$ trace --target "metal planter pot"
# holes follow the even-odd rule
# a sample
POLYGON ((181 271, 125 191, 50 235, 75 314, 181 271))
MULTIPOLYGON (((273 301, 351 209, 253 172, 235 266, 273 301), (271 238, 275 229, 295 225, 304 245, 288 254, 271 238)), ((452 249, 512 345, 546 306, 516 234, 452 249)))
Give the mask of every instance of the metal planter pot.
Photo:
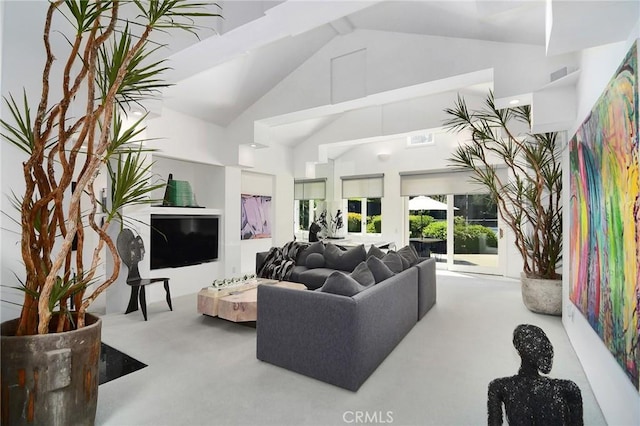
POLYGON ((521 288, 522 298, 525 305, 532 312, 550 315, 560 316, 562 313, 562 280, 555 280, 532 278, 527 278, 523 272, 521 275, 521 288))
POLYGON ((1 414, 2 424, 11 425, 94 425, 97 405, 101 332, 101 319, 87 313, 85 327, 79 330, 41 335, 16 337, 15 333, 19 319, 1 323, 1 397, 2 405, 1 414))

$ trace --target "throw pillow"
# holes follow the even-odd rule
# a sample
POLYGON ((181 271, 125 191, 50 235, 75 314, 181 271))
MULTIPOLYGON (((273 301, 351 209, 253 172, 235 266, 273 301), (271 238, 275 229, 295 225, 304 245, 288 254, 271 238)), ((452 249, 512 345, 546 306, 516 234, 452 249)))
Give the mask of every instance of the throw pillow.
POLYGON ((323 286, 318 291, 347 296, 353 296, 366 288, 361 285, 353 278, 340 271, 334 271, 326 280, 323 286))
POLYGON ((314 253, 318 253, 323 254, 325 249, 324 244, 320 241, 311 244, 300 253, 297 259, 296 264, 302 266, 307 266, 306 261, 309 255, 314 253))
POLYGON ((360 284, 366 287, 374 284, 377 282, 372 272, 369 268, 365 262, 361 262, 353 271, 350 275, 353 278, 360 284))
POLYGON ((395 252, 391 251, 386 254, 382 261, 392 272, 397 273, 402 272, 403 270, 402 257, 395 252))
POLYGON ((408 261, 409 266, 412 266, 418 262, 418 257, 414 252, 411 245, 407 245, 396 252, 408 261))
POLYGON ((387 279, 395 275, 393 271, 381 260, 374 256, 372 256, 367 259, 366 263, 374 278, 376 284, 387 279))
POLYGON ((324 252, 325 264, 327 268, 345 271, 352 272, 358 264, 366 259, 366 252, 363 244, 343 251, 338 247, 330 243, 326 247, 324 252))
POLYGON ((325 263, 325 260, 323 254, 319 253, 310 253, 306 259, 306 266, 310 269, 320 268, 324 267, 325 263))
POLYGON ((397 252, 393 251, 389 251, 399 256, 402 264, 402 270, 408 269, 410 265, 408 260, 397 252))
POLYGON ((409 246, 414 255, 417 259, 417 261, 416 263, 420 261, 421 256, 420 255, 417 251, 415 247, 415 246, 410 244, 409 246))
POLYGON ((372 244, 367 253, 367 258, 373 256, 379 259, 383 258, 385 254, 381 249, 374 245, 373 246, 372 244))

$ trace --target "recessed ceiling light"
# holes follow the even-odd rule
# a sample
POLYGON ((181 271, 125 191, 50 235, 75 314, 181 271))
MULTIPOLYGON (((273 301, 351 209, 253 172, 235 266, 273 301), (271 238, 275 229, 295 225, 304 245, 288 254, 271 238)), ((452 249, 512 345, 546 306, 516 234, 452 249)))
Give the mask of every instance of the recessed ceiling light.
POLYGON ((141 116, 144 114, 139 110, 133 110, 132 114, 135 116, 141 116))
POLYGON ((509 102, 510 105, 515 105, 519 103, 520 102, 519 99, 514 99, 510 101, 509 102))
POLYGON ((255 148, 258 146, 254 143, 253 143, 249 145, 251 146, 249 147, 255 148))

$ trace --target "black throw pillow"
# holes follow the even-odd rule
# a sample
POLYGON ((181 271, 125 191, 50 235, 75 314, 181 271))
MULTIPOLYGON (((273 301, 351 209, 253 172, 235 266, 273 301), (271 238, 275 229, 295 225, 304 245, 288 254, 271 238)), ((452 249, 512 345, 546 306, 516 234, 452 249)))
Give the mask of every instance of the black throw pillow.
POLYGON ((374 256, 372 256, 367 259, 366 263, 374 278, 376 284, 387 279, 395 275, 393 271, 381 260, 374 256))
POLYGON ((374 245, 373 246, 372 244, 367 253, 367 258, 373 256, 379 259, 383 258, 385 254, 381 249, 374 245))
POLYGON ((366 288, 361 285, 353 278, 340 271, 334 271, 326 280, 323 286, 318 291, 323 292, 346 296, 353 296, 366 288))
POLYGON ((389 251, 389 253, 392 253, 398 256, 399 256, 400 259, 402 264, 402 270, 408 269, 410 266, 409 261, 404 257, 397 252, 395 251, 389 251))
POLYGON ((409 246, 414 255, 418 260, 418 263, 421 257, 420 254, 419 254, 414 246, 410 244, 409 246))
POLYGON ((349 272, 353 271, 359 263, 366 260, 366 251, 363 244, 343 251, 338 247, 330 243, 325 248, 324 256, 325 258, 325 267, 349 272))
POLYGON ((306 248, 299 254, 297 259, 296 264, 300 266, 308 266, 306 262, 309 255, 315 253, 323 254, 325 249, 324 244, 320 241, 311 244, 306 248))
POLYGON ((392 272, 397 273, 402 272, 403 268, 402 257, 395 252, 389 251, 382 260, 382 261, 392 272))
POLYGON ((418 257, 414 252, 411 245, 408 245, 403 247, 399 250, 396 252, 408 261, 408 265, 411 266, 415 265, 418 261, 418 257))
POLYGON ((320 268, 324 267, 325 263, 325 260, 323 254, 319 253, 310 253, 306 260, 306 267, 310 269, 320 268))
POLYGON ((376 282, 374 275, 365 262, 361 262, 353 271, 350 275, 353 278, 360 284, 366 287, 375 284, 376 282))

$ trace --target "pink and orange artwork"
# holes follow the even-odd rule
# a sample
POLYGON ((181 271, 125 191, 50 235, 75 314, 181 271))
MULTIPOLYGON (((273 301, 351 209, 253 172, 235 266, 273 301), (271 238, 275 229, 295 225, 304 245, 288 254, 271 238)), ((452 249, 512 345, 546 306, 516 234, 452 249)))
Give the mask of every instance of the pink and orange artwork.
POLYGON ((640 187, 638 121, 637 42, 631 49, 591 111, 570 142, 570 188, 571 192, 570 213, 570 250, 571 258, 570 299, 585 316, 637 389, 640 385, 640 351, 639 347, 640 325, 639 316, 640 282, 640 187))

